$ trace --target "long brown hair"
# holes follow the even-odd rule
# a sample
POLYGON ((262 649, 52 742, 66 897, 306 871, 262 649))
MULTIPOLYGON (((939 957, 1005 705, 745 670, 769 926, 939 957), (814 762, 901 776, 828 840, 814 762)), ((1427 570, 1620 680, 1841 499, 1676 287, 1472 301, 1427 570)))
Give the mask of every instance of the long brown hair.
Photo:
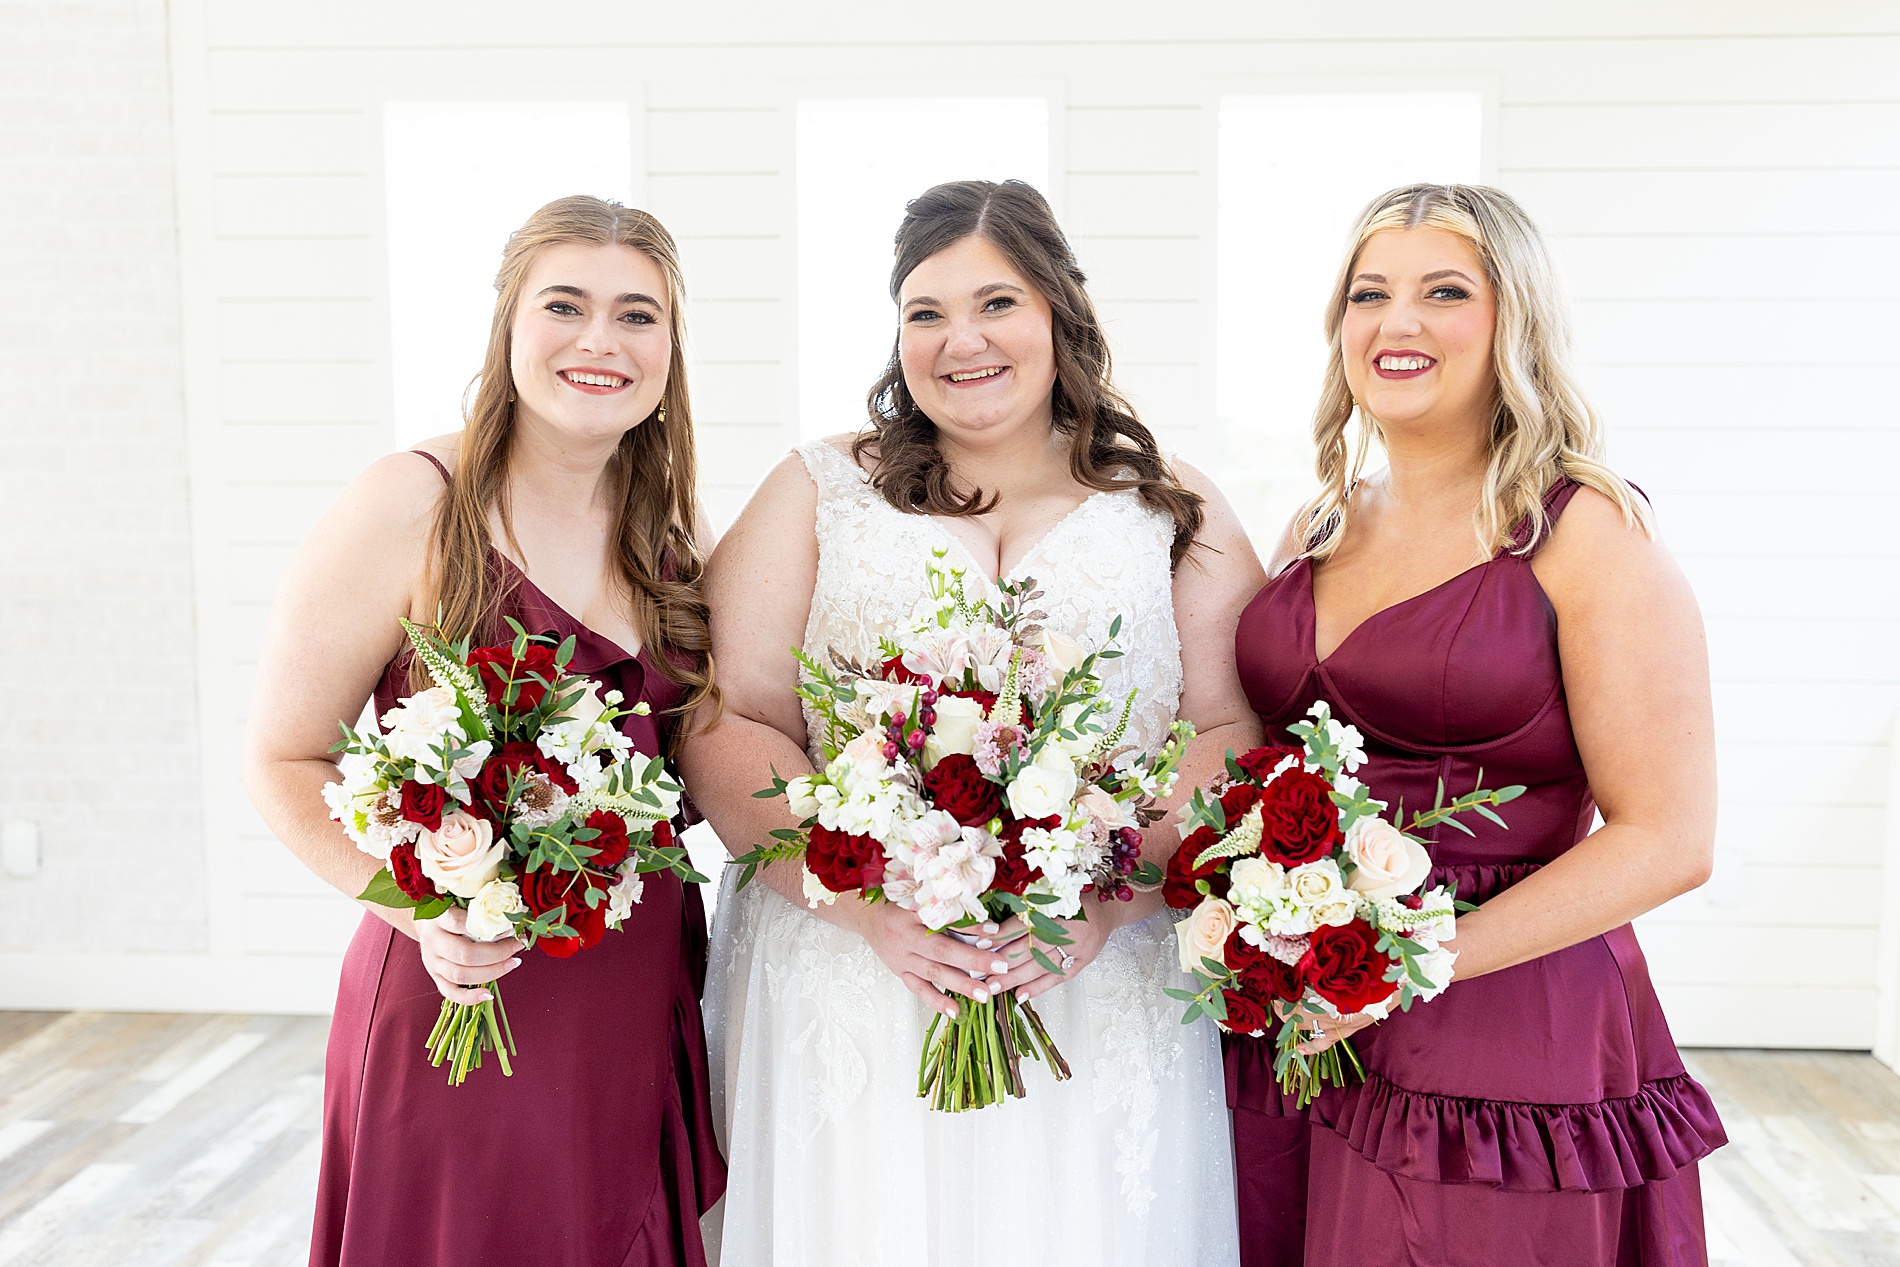
POLYGON ((611 546, 616 574, 624 587, 629 621, 655 651, 652 661, 664 676, 686 691, 678 714, 719 701, 712 671, 709 611, 698 584, 705 563, 693 533, 697 516, 695 445, 685 366, 682 275, 675 243, 665 228, 648 213, 589 196, 573 196, 552 201, 535 212, 508 240, 495 284, 497 295, 483 367, 466 411, 460 453, 433 527, 430 584, 442 629, 450 637, 497 638, 509 582, 492 559, 491 515, 516 549, 508 499, 508 475, 516 406, 511 368, 512 328, 528 271, 544 249, 560 243, 628 246, 653 260, 665 277, 671 351, 665 388, 653 414, 623 435, 605 470, 618 508, 611 546))
MULTIPOLYGON (((890 294, 898 302, 903 282, 925 259, 973 235, 992 243, 1044 297, 1051 306, 1056 377, 1052 393, 1052 418, 1055 431, 1069 437, 1072 478, 1085 487, 1103 491, 1136 490, 1141 500, 1175 520, 1172 561, 1178 565, 1203 523, 1202 498, 1180 483, 1131 405, 1113 386, 1108 342, 1085 286, 1086 278, 1048 204, 1035 188, 1017 179, 999 183, 973 180, 938 184, 910 202, 896 235, 890 294)), ((867 396, 869 424, 853 441, 853 456, 861 463, 875 449, 871 483, 892 506, 906 512, 958 516, 987 514, 997 499, 978 488, 960 489, 938 446, 936 427, 917 404, 903 376, 900 342, 895 342, 887 366, 867 396)))
POLYGON ((1367 241, 1376 233, 1430 227, 1464 237, 1479 255, 1498 301, 1492 355, 1497 380, 1489 431, 1487 471, 1473 522, 1479 560, 1503 550, 1529 554, 1549 527, 1542 497, 1558 481, 1569 478, 1606 496, 1618 506, 1627 525, 1651 532, 1651 517, 1645 502, 1602 461, 1604 446, 1601 424, 1572 372, 1569 310, 1558 275, 1535 225, 1517 202, 1498 189, 1482 186, 1417 184, 1394 189, 1373 199, 1360 214, 1324 315, 1329 358, 1313 426, 1320 491, 1301 512, 1305 554, 1323 560, 1339 547, 1349 514, 1351 491, 1379 429, 1377 421, 1361 410, 1361 426, 1350 456, 1346 433, 1356 405, 1345 374, 1341 332, 1353 277, 1367 241))

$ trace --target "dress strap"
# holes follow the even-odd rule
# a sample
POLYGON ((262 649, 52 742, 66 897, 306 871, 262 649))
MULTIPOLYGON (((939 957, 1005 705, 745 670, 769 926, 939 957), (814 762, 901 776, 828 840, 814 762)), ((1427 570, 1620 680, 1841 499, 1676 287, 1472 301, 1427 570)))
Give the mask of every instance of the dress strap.
POLYGON ((442 462, 432 454, 418 449, 411 449, 410 452, 425 459, 435 467, 446 485, 451 482, 450 472, 442 462))
POLYGON ((802 460, 819 493, 821 502, 846 501, 861 501, 874 494, 870 488, 868 478, 856 462, 829 443, 819 440, 797 446, 794 450, 802 460))

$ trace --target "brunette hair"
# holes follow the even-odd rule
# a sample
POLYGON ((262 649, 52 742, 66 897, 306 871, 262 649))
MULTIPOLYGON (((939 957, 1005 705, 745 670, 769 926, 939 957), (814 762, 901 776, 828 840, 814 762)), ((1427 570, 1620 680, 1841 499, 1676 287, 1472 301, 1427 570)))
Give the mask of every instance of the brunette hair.
POLYGON ((1539 231, 1521 207, 1504 192, 1485 186, 1414 184, 1379 195, 1361 212, 1325 312, 1328 363, 1313 426, 1320 491, 1303 509, 1298 520, 1306 534, 1303 553, 1322 560, 1338 547, 1347 522, 1350 494, 1380 424, 1366 413, 1349 459, 1346 432, 1356 405, 1344 371, 1341 331, 1353 277, 1367 241, 1377 233, 1425 226, 1456 234, 1474 246, 1497 297, 1493 346, 1496 388, 1488 439, 1488 465, 1473 524, 1480 559, 1506 549, 1529 554, 1550 526, 1542 498, 1555 483, 1567 478, 1603 494, 1619 507, 1627 525, 1653 530, 1647 504, 1603 462, 1603 428, 1570 369, 1571 333, 1568 303, 1539 231))
MULTIPOLYGON (((938 184, 910 202, 897 232, 889 294, 897 302, 904 280, 926 259, 968 237, 980 237, 995 246, 1050 304, 1056 377, 1052 393, 1053 429, 1070 438, 1070 473, 1079 484, 1101 491, 1135 490, 1146 504, 1171 516, 1175 525, 1171 560, 1178 565, 1203 523, 1202 498, 1177 480, 1151 434, 1112 383, 1109 344, 1085 287, 1086 278, 1045 199, 1028 183, 973 181, 938 184)), ((984 514, 995 506, 995 497, 975 488, 961 491, 937 443, 937 428, 918 405, 904 378, 899 342, 895 341, 886 368, 866 397, 870 423, 854 440, 852 454, 861 463, 875 449, 871 483, 899 511, 957 516, 984 514)))
MULTIPOLYGON (((698 584, 705 562, 693 535, 697 516, 695 447, 684 352, 683 283, 675 241, 657 219, 643 211, 589 196, 571 196, 541 206, 508 240, 495 282, 497 295, 484 362, 466 411, 460 453, 433 527, 429 581, 443 632, 449 637, 497 638, 508 581, 492 560, 491 514, 517 551, 508 501, 508 475, 516 406, 511 368, 512 328, 529 268, 546 248, 563 243, 628 246, 651 258, 665 277, 671 351, 665 388, 654 413, 623 435, 606 468, 618 509, 611 544, 615 572, 624 587, 629 621, 654 650, 653 663, 666 678, 684 688, 681 718, 702 704, 719 705, 711 658, 709 611, 698 584)), ((674 727, 676 743, 687 727, 674 727)))

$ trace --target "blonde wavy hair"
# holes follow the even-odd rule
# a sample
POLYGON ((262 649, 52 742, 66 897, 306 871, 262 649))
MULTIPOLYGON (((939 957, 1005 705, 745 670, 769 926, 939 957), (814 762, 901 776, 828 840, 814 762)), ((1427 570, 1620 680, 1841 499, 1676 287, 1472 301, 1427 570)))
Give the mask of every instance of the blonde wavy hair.
POLYGON ((1379 195, 1360 214, 1325 313, 1329 360, 1313 425, 1320 492, 1304 506, 1295 522, 1304 527, 1304 555, 1323 560, 1339 547, 1349 516, 1349 498, 1380 425, 1363 410, 1356 442, 1348 446, 1347 431, 1356 406, 1345 372, 1340 333, 1354 274, 1368 240, 1377 233, 1425 226, 1455 234, 1473 244, 1497 298, 1493 354, 1496 388, 1488 444, 1489 460, 1473 523, 1481 560, 1506 549, 1528 555, 1550 528, 1543 498, 1554 485, 1567 478, 1605 495, 1620 508, 1626 523, 1649 534, 1654 530, 1646 502, 1604 463, 1602 427, 1570 369, 1571 327, 1568 303, 1539 231, 1523 209, 1507 194, 1487 186, 1414 184, 1379 195))
MULTIPOLYGON (((507 486, 516 408, 511 367, 512 329, 530 266, 550 246, 565 243, 628 246, 651 258, 665 278, 671 351, 665 388, 654 412, 622 437, 606 468, 616 511, 610 551, 629 622, 655 652, 652 659, 661 674, 683 688, 682 716, 704 705, 717 713, 719 698, 712 671, 709 611, 699 584, 705 557, 695 535, 697 506, 694 432, 686 370, 683 280, 675 241, 657 219, 641 210, 587 195, 551 201, 535 212, 508 240, 495 284, 497 294, 483 366, 465 413, 460 455, 432 529, 429 582, 442 629, 449 637, 506 638, 499 615, 511 581, 492 558, 491 515, 514 545, 507 486)), ((683 723, 674 730, 675 745, 687 729, 683 723)))

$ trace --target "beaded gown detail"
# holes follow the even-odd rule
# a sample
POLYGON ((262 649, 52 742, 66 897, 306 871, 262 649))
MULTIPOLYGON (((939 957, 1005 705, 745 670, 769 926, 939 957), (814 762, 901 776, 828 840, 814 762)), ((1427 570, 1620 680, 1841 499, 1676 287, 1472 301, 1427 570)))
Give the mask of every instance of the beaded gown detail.
MULTIPOLYGON (((1696 1162, 1727 1140, 1707 1092, 1683 1069, 1632 928, 1627 925, 1540 958, 1469 981, 1355 1036, 1367 1081, 1327 1093, 1313 1105, 1305 1258, 1310 1267, 1530 1263, 1561 1267, 1684 1267, 1707 1262, 1696 1162)), ((1508 831, 1472 818, 1473 837, 1442 827, 1429 832, 1433 883, 1455 883, 1460 898, 1483 904, 1562 854, 1592 830, 1595 807, 1567 712, 1554 612, 1525 555, 1503 553, 1429 591, 1372 615, 1323 660, 1317 658, 1311 560, 1297 560, 1263 588, 1242 615, 1236 637, 1240 678, 1273 743, 1320 698, 1365 735, 1369 760, 1357 775, 1388 804, 1430 805, 1440 778, 1448 791, 1523 783, 1529 790, 1502 810, 1508 831)), ((1237 1118, 1258 1124, 1290 1112, 1272 1077, 1270 1043, 1230 1042, 1230 1078, 1237 1118)), ((1266 1240, 1292 1226, 1286 1210, 1260 1205, 1261 1183, 1242 1173, 1243 1240, 1270 1262, 1266 1240)), ((1578 488, 1565 482, 1545 499, 1554 521, 1578 488)), ((1286 1156, 1259 1159, 1297 1183, 1286 1156)))
MULTIPOLYGON (((735 892, 730 868, 717 910, 707 1000, 715 1095, 733 1169, 723 1216, 723 1267, 879 1267, 895 1263, 966 1266, 989 1259, 1161 1267, 1235 1264, 1232 1169, 1217 1043, 1208 1027, 1183 1027, 1163 987, 1183 983, 1166 914, 1114 932, 1097 960, 1035 1002, 1075 1076, 1058 1084, 1041 1064, 1024 1062, 1027 1098, 959 1115, 928 1110, 915 1092, 927 1010, 861 940, 759 884, 735 892)), ((1102 663, 1109 698, 1141 687, 1128 741, 1147 750, 1161 743, 1179 700, 1181 673, 1169 563, 1172 523, 1126 492, 1092 496, 1039 541, 1009 575, 1038 581, 1049 628, 1099 647, 1120 613, 1123 657, 1102 663)), ((943 548, 979 583, 987 575, 937 520, 890 508, 851 459, 827 443, 798 449, 818 490, 819 566, 803 648, 823 660, 832 648, 861 661, 874 658, 877 636, 905 623, 924 592, 924 562, 943 548)))
MULTIPOLYGON (((491 1057, 458 1089, 430 1064, 424 1047, 442 1001, 413 941, 366 913, 345 956, 326 1060, 322 1157, 311 1267, 414 1266, 705 1267, 699 1217, 724 1191, 725 1169, 716 1145, 699 1000, 707 948, 699 889, 665 872, 651 874, 623 926, 593 947, 562 961, 530 949, 501 985, 518 1052, 510 1078, 491 1057)), ((640 753, 660 754, 681 690, 654 666, 650 650, 632 656, 554 604, 498 553, 494 566, 513 586, 501 610, 531 632, 577 639, 570 670, 651 705, 651 716, 623 718, 622 727, 640 753)), ((388 665, 374 695, 378 718, 409 692, 407 652, 388 665)))

